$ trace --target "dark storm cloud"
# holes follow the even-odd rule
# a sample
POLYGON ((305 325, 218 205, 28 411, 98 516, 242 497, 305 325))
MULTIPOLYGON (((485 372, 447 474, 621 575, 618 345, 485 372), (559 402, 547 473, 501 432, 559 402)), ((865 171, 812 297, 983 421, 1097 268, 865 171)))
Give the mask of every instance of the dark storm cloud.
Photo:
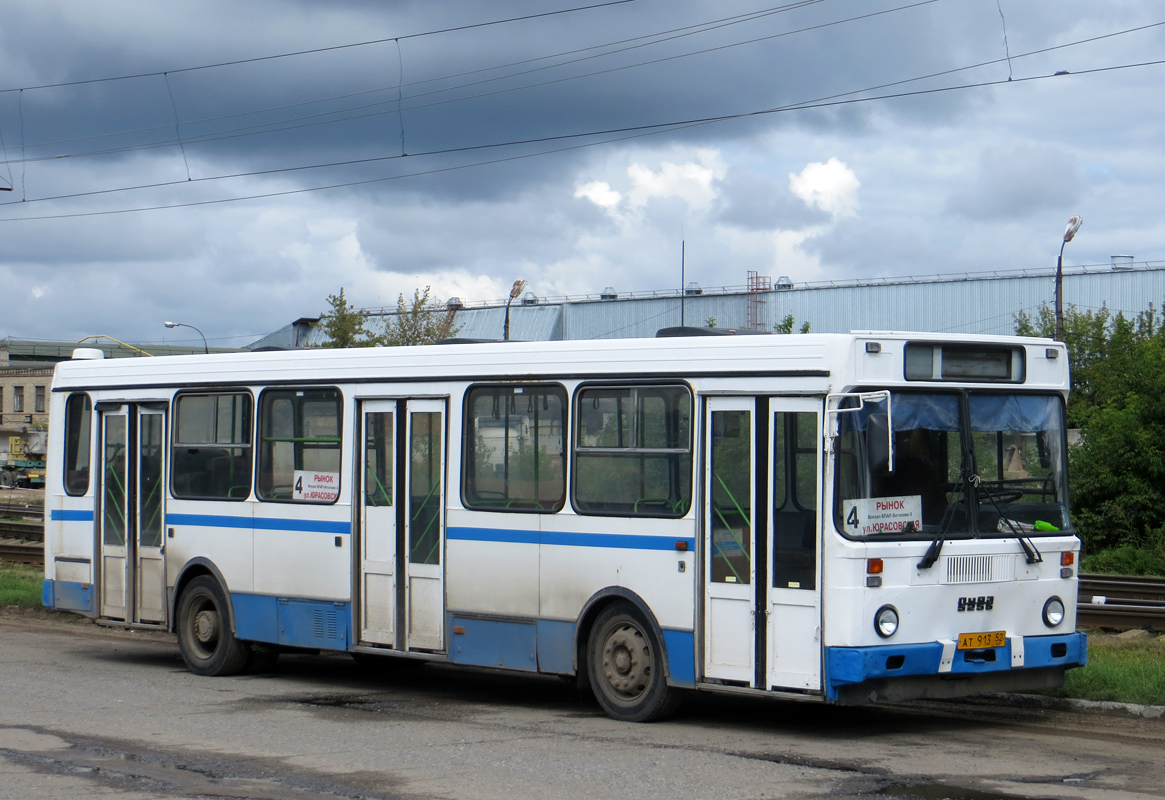
POLYGON ((771 230, 775 228, 794 229, 826 223, 831 219, 829 214, 808 205, 789 190, 788 180, 780 181, 733 166, 728 170, 724 180, 720 181, 721 192, 715 217, 718 222, 751 230, 771 230))
POLYGON ((594 140, 576 139, 438 155, 425 152, 748 112, 855 92, 1004 56, 1002 7, 1014 62, 877 90, 895 92, 1149 60, 1161 47, 1160 30, 1028 59, 1023 52, 1157 20, 1154 5, 944 0, 909 10, 778 38, 765 37, 906 5, 885 0, 835 0, 621 53, 610 43, 764 8, 765 3, 643 0, 609 8, 216 69, 184 71, 186 67, 398 36, 568 7, 568 3, 509 2, 183 2, 26 0, 8 4, 0 32, 0 79, 7 88, 169 70, 134 80, 0 94, 0 124, 8 165, 0 165, 0 182, 18 189, 0 196, 0 277, 14 297, 0 334, 71 337, 116 323, 124 336, 159 337, 158 318, 186 316, 223 336, 266 332, 297 316, 315 314, 342 284, 356 304, 390 303, 419 285, 477 300, 495 299, 518 276, 537 282, 539 295, 595 290, 608 283, 630 290, 673 284, 680 228, 711 267, 694 275, 704 283, 740 283, 748 269, 802 279, 971 269, 1044 258, 1038 238, 1079 209, 1090 221, 1072 255, 1103 259, 1119 241, 1149 257, 1163 235, 1151 211, 1161 205, 1160 114, 1150 102, 1162 73, 1127 72, 761 116, 538 156, 594 140), (790 193, 787 176, 835 159, 855 176, 854 214, 831 217, 790 193), (271 195, 363 180, 376 183, 205 206, 44 222, 5 222, 13 217, 78 213, 271 195), (723 167, 699 195, 664 169, 714 163, 723 167), (497 70, 499 65, 605 44, 601 57, 564 65, 565 57, 497 70), (23 200, 149 184, 167 186, 42 203, 23 200), (576 192, 602 183, 621 200, 606 208, 576 192), (199 178, 265 170, 283 171, 208 183, 199 178), (382 160, 307 171, 296 167, 358 159, 382 160), (469 84, 554 63, 553 68, 469 84))
POLYGON ((1060 149, 1025 144, 1011 147, 990 147, 981 154, 978 173, 971 184, 953 193, 948 201, 948 209, 955 213, 976 221, 1024 219, 1050 209, 1058 209, 1076 203, 1080 196, 1080 185, 1076 160, 1071 154, 1060 149))
MULTIPOLYGON (((48 70, 28 51, 22 60, 38 64, 37 79, 51 81, 170 69, 168 76, 24 93, 25 136, 29 144, 53 142, 28 151, 36 156, 176 141, 173 128, 177 116, 189 159, 213 175, 218 164, 264 169, 399 154, 403 127, 406 151, 413 153, 753 111, 912 76, 927 68, 947 68, 952 62, 927 35, 935 11, 926 8, 750 44, 743 42, 891 7, 892 3, 858 3, 851 0, 781 14, 624 52, 594 57, 618 47, 488 72, 433 79, 653 33, 756 8, 742 4, 644 3, 429 37, 192 72, 184 67, 293 49, 416 32, 484 18, 479 4, 391 7, 347 6, 328 14, 308 7, 257 5, 228 11, 233 21, 219 37, 216 20, 228 7, 209 3, 201 13, 152 11, 122 34, 151 31, 141 42, 94 39, 90 31, 49 10, 43 18, 26 13, 27 43, 10 43, 18 51, 39 39, 55 38, 59 56, 48 70), (879 66, 887 46, 901 54, 885 67, 879 66), (61 141, 118 131, 125 134, 80 142, 61 141), (264 25, 278 7, 280 25, 264 25), (496 81, 501 75, 532 69, 540 70, 496 81), (737 44, 708 54, 697 51, 737 44), (589 58, 556 67, 557 61, 589 58), (398 112, 397 90, 405 100, 398 112)), ((781 116, 774 124, 862 128, 865 112, 850 110, 781 116)), ((495 16, 528 13, 546 5, 491 6, 495 16)), ((722 140, 743 134, 723 124, 709 134, 722 140)), ((157 158, 173 158, 170 152, 153 150, 157 158)), ((8 139, 15 139, 8 115, 8 139)))

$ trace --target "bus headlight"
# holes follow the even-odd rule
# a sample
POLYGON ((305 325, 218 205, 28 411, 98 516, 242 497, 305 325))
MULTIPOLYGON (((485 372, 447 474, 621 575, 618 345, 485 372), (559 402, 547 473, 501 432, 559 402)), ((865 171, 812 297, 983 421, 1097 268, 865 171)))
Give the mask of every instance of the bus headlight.
POLYGON ((874 619, 874 627, 877 634, 883 638, 888 638, 894 635, 899 625, 899 618, 897 610, 892 605, 883 605, 876 613, 874 619))
POLYGON ((1053 628, 1059 625, 1064 620, 1065 614, 1065 607, 1062 600, 1058 596, 1053 596, 1046 601, 1043 607, 1042 614, 1043 621, 1046 626, 1053 628))

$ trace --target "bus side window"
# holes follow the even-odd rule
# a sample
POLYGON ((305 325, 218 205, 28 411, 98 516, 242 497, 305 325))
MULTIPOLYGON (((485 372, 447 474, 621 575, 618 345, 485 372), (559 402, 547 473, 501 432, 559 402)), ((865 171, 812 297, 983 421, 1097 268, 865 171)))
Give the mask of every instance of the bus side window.
POLYGON ((65 444, 64 487, 67 494, 73 496, 82 496, 87 493, 90 481, 90 455, 92 406, 91 399, 86 394, 73 394, 66 400, 65 427, 65 444))
POLYGON ((504 511, 555 512, 563 507, 565 500, 565 476, 564 461, 566 414, 566 392, 560 385, 509 386, 476 386, 469 389, 465 409, 465 456, 463 475, 463 498, 467 508, 504 511))
POLYGON ((174 439, 172 445, 172 492, 175 498, 188 499, 246 500, 251 492, 251 419, 252 401, 249 393, 226 393, 222 394, 180 394, 175 403, 174 439))
POLYGON ((578 393, 573 494, 576 511, 586 514, 659 517, 683 517, 691 504, 691 395, 687 386, 667 386, 607 387, 585 388, 578 393))
POLYGON ((261 499, 287 502, 334 503, 338 500, 340 488, 342 397, 337 389, 267 390, 260 397, 259 418, 260 444, 257 494, 261 499))

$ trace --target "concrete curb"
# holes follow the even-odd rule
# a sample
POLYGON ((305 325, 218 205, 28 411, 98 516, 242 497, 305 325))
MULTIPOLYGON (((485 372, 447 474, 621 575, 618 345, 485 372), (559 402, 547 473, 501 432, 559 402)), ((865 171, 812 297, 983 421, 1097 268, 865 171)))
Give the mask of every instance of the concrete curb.
POLYGON ((965 699, 963 702, 982 702, 1024 708, 1038 708, 1085 713, 1130 716, 1146 719, 1165 719, 1165 706, 1144 705, 1111 701, 1095 701, 1082 699, 1050 697, 1039 695, 1000 693, 988 693, 965 699))

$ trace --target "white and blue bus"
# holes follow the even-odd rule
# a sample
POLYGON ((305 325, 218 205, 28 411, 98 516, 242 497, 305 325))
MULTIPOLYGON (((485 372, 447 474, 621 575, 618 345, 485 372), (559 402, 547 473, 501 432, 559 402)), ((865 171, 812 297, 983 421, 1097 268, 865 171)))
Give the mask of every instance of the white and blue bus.
POLYGON ((205 676, 268 668, 280 651, 327 650, 573 676, 616 718, 641 722, 668 714, 685 690, 754 693, 848 704, 1056 686, 1086 659, 1085 635, 1075 631, 1078 545, 1068 514, 1065 415, 1069 368, 1063 344, 1043 339, 882 332, 818 335, 696 336, 684 328, 650 340, 458 343, 418 347, 318 350, 105 360, 85 349, 57 367, 53 385, 47 490, 45 606, 82 613, 105 625, 171 629, 189 670, 205 676))

